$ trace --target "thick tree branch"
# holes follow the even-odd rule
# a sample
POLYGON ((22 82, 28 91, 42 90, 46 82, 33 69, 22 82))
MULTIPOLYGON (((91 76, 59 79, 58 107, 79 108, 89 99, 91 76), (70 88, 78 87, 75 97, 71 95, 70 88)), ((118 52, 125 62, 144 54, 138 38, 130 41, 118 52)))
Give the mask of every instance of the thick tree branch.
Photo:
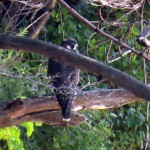
POLYGON ((106 33, 98 28, 92 24, 86 19, 83 17, 78 13, 71 7, 66 3, 64 2, 66 1, 60 0, 57 1, 63 6, 74 16, 79 20, 85 24, 94 31, 98 34, 102 35, 104 37, 107 39, 111 40, 115 43, 123 47, 128 50, 131 50, 131 52, 144 58, 145 60, 150 61, 150 57, 149 57, 143 53, 141 53, 138 51, 137 51, 133 48, 132 48, 126 44, 115 38, 106 33))
MULTIPOLYGON (((72 116, 71 121, 67 123, 62 121, 61 113, 60 108, 54 96, 41 96, 43 97, 28 98, 23 100, 19 100, 4 102, 4 103, 0 105, 0 127, 6 127, 8 126, 20 124, 21 122, 30 121, 38 121, 52 125, 67 126, 73 125, 77 125, 83 122, 85 119, 84 117, 78 114, 74 113, 72 116)), ((132 102, 138 101, 142 101, 143 100, 139 98, 134 95, 130 92, 122 89, 102 89, 100 90, 90 91, 79 93, 77 97, 73 102, 73 110, 76 111, 82 110, 101 109, 108 109, 121 106, 132 102)))
POLYGON ((98 76, 101 75, 106 78, 107 78, 116 83, 120 86, 130 91, 137 96, 148 101, 150 101, 150 87, 123 72, 120 71, 116 69, 103 64, 104 63, 99 62, 95 60, 82 55, 73 53, 59 46, 38 40, 34 40, 30 38, 14 36, 15 35, 4 34, 0 34, 0 48, 3 49, 7 49, 22 50, 37 53, 44 56, 54 60, 60 63, 68 64, 75 67, 79 68, 85 71, 98 76))

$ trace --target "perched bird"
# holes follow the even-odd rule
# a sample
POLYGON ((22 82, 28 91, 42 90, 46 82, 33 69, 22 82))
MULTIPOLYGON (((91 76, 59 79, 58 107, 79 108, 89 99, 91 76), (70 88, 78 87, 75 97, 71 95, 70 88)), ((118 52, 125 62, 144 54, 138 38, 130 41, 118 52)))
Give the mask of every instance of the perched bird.
MULTIPOLYGON (((79 81, 79 78, 80 70, 74 67, 67 65, 61 64, 52 60, 49 59, 48 62, 48 77, 51 77, 53 86, 55 87, 54 93, 55 93, 57 100, 62 110, 62 113, 63 121, 70 121, 71 115, 72 100, 76 98, 77 85, 79 81)), ((77 49, 78 49, 78 46, 77 41, 72 38, 67 38, 69 39, 64 39, 61 44, 61 46, 75 53, 79 53, 77 49)))

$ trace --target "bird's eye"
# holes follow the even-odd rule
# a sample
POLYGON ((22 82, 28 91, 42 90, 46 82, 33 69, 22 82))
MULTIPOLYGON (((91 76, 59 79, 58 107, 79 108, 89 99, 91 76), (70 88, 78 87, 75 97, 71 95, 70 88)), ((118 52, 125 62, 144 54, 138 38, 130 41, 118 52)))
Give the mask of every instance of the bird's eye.
POLYGON ((74 46, 76 44, 73 42, 70 44, 74 46))

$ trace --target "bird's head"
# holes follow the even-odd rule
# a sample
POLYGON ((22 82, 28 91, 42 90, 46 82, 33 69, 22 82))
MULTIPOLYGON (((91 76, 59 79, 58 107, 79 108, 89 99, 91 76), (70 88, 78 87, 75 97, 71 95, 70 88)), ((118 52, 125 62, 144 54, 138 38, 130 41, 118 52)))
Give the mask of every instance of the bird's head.
POLYGON ((68 39, 64 39, 61 44, 62 47, 67 48, 67 49, 77 53, 78 51, 78 45, 76 40, 72 38, 66 38, 68 39))

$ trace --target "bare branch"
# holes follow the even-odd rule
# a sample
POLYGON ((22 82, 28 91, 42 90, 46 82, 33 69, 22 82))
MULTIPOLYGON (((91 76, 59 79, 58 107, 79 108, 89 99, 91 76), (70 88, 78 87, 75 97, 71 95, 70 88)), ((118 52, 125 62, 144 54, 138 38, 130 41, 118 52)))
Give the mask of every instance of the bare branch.
POLYGON ((60 63, 68 64, 72 66, 76 67, 92 74, 94 74, 98 76, 101 75, 104 77, 109 79, 114 82, 118 85, 130 91, 137 96, 148 101, 150 101, 150 87, 130 76, 125 73, 120 71, 116 69, 103 64, 103 63, 97 61, 93 59, 87 57, 80 54, 76 54, 71 52, 66 49, 56 45, 38 40, 34 40, 30 38, 14 36, 15 35, 4 34, 0 34, 0 48, 3 49, 12 49, 17 50, 28 51, 36 53, 44 56, 54 60, 60 63))

